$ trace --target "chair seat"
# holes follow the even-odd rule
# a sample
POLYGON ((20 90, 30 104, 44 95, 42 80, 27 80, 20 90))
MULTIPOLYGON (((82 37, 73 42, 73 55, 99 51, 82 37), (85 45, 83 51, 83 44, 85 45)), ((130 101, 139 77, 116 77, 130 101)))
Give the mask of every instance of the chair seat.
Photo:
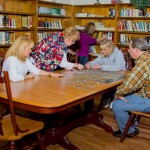
POLYGON ((131 113, 142 116, 149 117, 150 117, 150 113, 140 112, 134 111, 130 111, 131 113))
POLYGON ((13 128, 10 114, 9 114, 5 116, 4 116, 2 120, 2 121, 4 136, 0 135, 0 140, 8 140, 6 141, 16 140, 20 139, 26 135, 36 132, 40 130, 44 127, 44 123, 42 122, 33 120, 26 118, 16 115, 16 120, 21 130, 29 129, 29 131, 22 133, 18 132, 20 133, 16 136, 15 136, 13 128))

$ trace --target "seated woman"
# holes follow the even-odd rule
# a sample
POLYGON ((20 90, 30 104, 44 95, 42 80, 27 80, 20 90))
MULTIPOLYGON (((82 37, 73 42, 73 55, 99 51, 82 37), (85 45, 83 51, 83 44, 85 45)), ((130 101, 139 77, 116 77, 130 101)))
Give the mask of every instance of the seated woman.
POLYGON ((56 77, 63 76, 63 75, 55 73, 44 71, 37 68, 28 60, 29 55, 34 45, 33 41, 29 39, 25 36, 20 36, 22 37, 17 38, 14 42, 12 46, 10 47, 5 56, 5 60, 3 64, 2 71, 8 71, 10 80, 13 81, 19 81, 30 78, 34 78, 35 75, 50 75, 54 77, 56 77))
MULTIPOLYGON (((113 43, 111 40, 106 39, 101 43, 100 47, 101 51, 101 55, 93 61, 87 63, 85 66, 88 69, 99 69, 105 71, 117 71, 126 70, 125 61, 123 54, 113 43)), ((102 95, 102 99, 98 109, 98 111, 100 111, 102 107, 107 108, 109 105, 111 101, 114 97, 114 95, 115 91, 111 91, 113 92, 107 93, 102 95)))
POLYGON ((50 33, 48 36, 38 43, 32 52, 30 56, 31 56, 30 61, 38 68, 47 71, 51 71, 55 70, 59 66, 66 69, 71 69, 75 68, 82 69, 85 67, 83 65, 75 63, 71 63, 67 61, 66 52, 67 54, 67 46, 69 46, 73 44, 80 38, 79 33, 75 28, 70 27, 65 30, 63 31, 65 32, 60 32, 50 33))
POLYGON ((100 69, 106 71, 115 71, 126 70, 125 63, 126 65, 125 60, 123 54, 113 43, 111 40, 106 39, 101 43, 100 47, 101 51, 101 55, 93 61, 87 63, 85 66, 87 69, 100 69))

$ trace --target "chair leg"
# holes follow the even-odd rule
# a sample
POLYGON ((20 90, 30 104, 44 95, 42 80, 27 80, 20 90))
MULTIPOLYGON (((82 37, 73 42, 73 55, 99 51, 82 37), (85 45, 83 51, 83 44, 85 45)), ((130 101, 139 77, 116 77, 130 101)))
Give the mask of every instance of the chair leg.
POLYGON ((134 119, 134 118, 136 115, 135 114, 131 114, 129 119, 126 125, 122 135, 120 139, 120 142, 123 142, 125 138, 129 128, 130 128, 131 124, 134 119))
POLYGON ((43 139, 40 133, 38 132, 37 131, 36 135, 39 143, 41 147, 41 150, 46 150, 46 148, 44 144, 43 139))
POLYGON ((10 141, 10 150, 16 150, 17 148, 16 149, 16 145, 15 141, 10 141))

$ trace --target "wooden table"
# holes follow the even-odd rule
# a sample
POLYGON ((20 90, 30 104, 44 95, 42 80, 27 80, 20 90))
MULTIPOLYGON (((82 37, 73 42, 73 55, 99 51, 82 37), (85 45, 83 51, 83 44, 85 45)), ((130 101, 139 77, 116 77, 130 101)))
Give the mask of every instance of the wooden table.
MULTIPOLYGON (((63 71, 64 77, 57 78, 53 78, 48 76, 37 76, 33 79, 29 79, 24 81, 16 82, 11 82, 12 93, 15 107, 33 112, 37 112, 43 114, 50 114, 65 110, 72 107, 85 102, 86 101, 97 96, 97 95, 102 94, 122 83, 123 79, 119 79, 116 81, 108 83, 96 83, 93 80, 90 84, 93 88, 86 88, 88 84, 84 84, 85 87, 84 89, 74 86, 74 80, 79 78, 77 73, 73 71, 63 71)), ((98 115, 97 113, 92 112, 80 117, 73 121, 61 127, 57 128, 52 128, 46 131, 46 134, 44 135, 45 145, 52 144, 59 144, 65 148, 70 150, 71 149, 75 150, 79 149, 71 143, 67 138, 66 135, 69 131, 78 126, 82 126, 88 123, 88 124, 92 123, 102 128, 108 132, 112 132, 112 128, 104 123, 102 119, 103 117, 102 115, 98 115)), ((6 103, 6 95, 5 86, 1 84, 0 89, 0 103, 6 103)), ((125 75, 125 72, 119 72, 120 75, 125 75)))

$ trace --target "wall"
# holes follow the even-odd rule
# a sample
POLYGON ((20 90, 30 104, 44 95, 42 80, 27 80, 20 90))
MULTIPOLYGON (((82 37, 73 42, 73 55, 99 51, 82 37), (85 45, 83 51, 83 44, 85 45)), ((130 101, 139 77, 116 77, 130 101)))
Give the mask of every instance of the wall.
POLYGON ((42 1, 46 1, 59 3, 66 4, 72 4, 72 0, 40 0, 42 1))
MULTIPOLYGON (((97 0, 81 0, 83 1, 79 0, 73 0, 72 3, 74 5, 78 5, 89 4, 93 4, 97 3, 97 0)), ((99 3, 103 4, 110 3, 111 3, 111 0, 99 0, 99 3)))
MULTIPOLYGON (((79 5, 90 4, 94 4, 98 1, 96 0, 41 0, 44 1, 54 2, 66 4, 79 5)), ((99 0, 99 3, 104 4, 111 3, 111 0, 99 0)), ((122 0, 123 3, 128 3, 131 1, 129 0, 122 0)))

